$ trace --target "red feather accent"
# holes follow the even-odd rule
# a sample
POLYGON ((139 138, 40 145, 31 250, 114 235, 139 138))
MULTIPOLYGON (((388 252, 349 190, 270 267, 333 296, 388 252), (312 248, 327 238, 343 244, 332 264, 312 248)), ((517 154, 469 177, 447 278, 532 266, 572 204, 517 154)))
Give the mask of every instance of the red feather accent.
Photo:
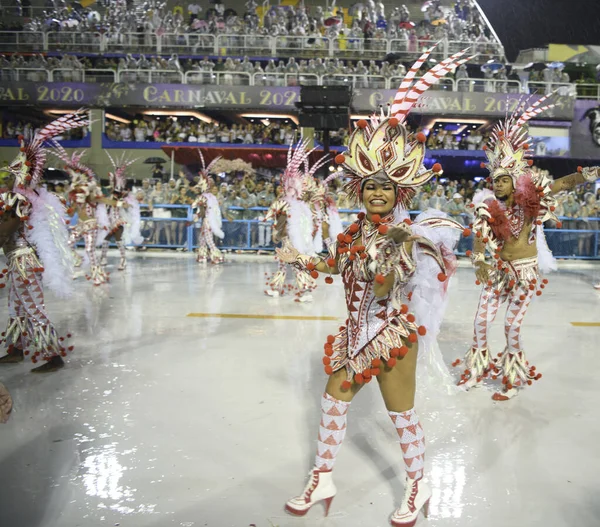
POLYGON ((488 210, 494 221, 490 226, 494 234, 500 241, 505 241, 511 238, 511 233, 509 221, 504 211, 496 200, 489 200, 485 202, 488 204, 488 210))
POLYGON ((541 209, 541 201, 536 187, 530 174, 524 174, 517 179, 515 194, 514 195, 515 203, 522 208, 525 214, 525 218, 530 219, 536 219, 541 209))

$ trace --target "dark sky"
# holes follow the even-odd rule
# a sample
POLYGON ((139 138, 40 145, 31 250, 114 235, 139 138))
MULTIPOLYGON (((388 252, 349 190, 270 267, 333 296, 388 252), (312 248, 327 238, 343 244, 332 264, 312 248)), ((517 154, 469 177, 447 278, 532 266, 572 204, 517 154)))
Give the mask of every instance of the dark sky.
POLYGON ((600 45, 600 0, 479 0, 479 3, 505 47, 509 62, 515 60, 519 50, 537 47, 544 47, 551 43, 600 45))

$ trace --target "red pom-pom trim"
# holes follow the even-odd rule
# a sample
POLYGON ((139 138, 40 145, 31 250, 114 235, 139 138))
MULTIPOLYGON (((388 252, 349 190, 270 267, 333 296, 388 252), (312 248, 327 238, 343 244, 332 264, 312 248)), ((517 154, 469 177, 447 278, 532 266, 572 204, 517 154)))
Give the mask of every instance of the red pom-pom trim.
POLYGON ((419 326, 418 330, 418 334, 421 336, 425 336, 427 332, 426 328, 423 326, 419 326))
POLYGON ((322 361, 325 366, 328 365, 330 365, 331 361, 332 360, 328 357, 326 356, 324 357, 323 357, 322 361))
POLYGON ((331 375, 333 373, 333 369, 332 366, 328 365, 326 366, 325 366, 324 370, 327 375, 331 375))
POLYGON ((313 279, 317 279, 319 277, 319 273, 315 270, 311 271, 310 275, 313 279))
POLYGON ((309 271, 313 271, 316 267, 314 263, 312 262, 308 262, 306 266, 307 270, 309 271))
POLYGON ((362 384, 364 383, 364 379, 363 375, 359 373, 354 376, 354 380, 356 384, 362 384))
POLYGON ((441 282, 445 282, 447 279, 448 278, 447 275, 441 272, 437 275, 438 280, 441 282))
POLYGON ((351 385, 350 381, 346 380, 344 381, 343 381, 341 386, 342 390, 349 390, 351 387, 351 385))
POLYGON ((484 169, 485 167, 486 169, 486 164, 482 162, 480 164, 480 168, 484 169))
POLYGON ((393 117, 389 119, 388 123, 390 127, 394 127, 394 128, 398 126, 399 125, 399 121, 397 118, 393 117))
POLYGON ((376 358, 372 360, 372 367, 377 368, 379 368, 380 367, 382 362, 381 359, 377 358, 376 358))
POLYGON ((325 279, 325 283, 329 285, 333 284, 333 278, 331 276, 327 276, 325 279))
POLYGON ((357 122, 357 127, 363 129, 364 129, 368 126, 368 122, 366 120, 362 119, 357 122))
POLYGON ((438 163, 435 163, 432 168, 432 171, 437 174, 441 173, 443 169, 442 170, 442 165, 438 163))
POLYGON ((534 162, 534 161, 530 159, 531 160, 527 160, 528 167, 529 166, 533 166, 534 162))
POLYGON ((381 285, 385 283, 385 278, 383 275, 379 274, 378 273, 375 277, 375 281, 376 283, 381 285))
POLYGON ((582 173, 583 169, 583 167, 582 166, 578 166, 577 168, 577 172, 580 173, 582 173))
POLYGON ((412 314, 408 314, 406 318, 407 318, 407 321, 411 323, 415 322, 415 316, 412 314))
POLYGON ((326 262, 328 266, 328 267, 332 268, 335 267, 336 263, 336 260, 333 258, 328 258, 326 262))
POLYGON ((424 133, 420 132, 416 135, 416 136, 417 141, 420 143, 425 143, 427 139, 424 133))
POLYGON ((350 233, 354 234, 358 232, 360 227, 359 226, 358 224, 354 223, 352 224, 351 224, 348 230, 350 233))
POLYGON ((343 243, 345 242, 345 235, 342 233, 341 233, 337 235, 337 238, 338 242, 343 243))
POLYGON ((330 345, 334 344, 335 340, 335 336, 333 335, 328 335, 326 340, 327 344, 331 344, 330 345))
POLYGON ((387 361, 387 366, 391 368, 392 368, 396 365, 397 361, 398 360, 394 357, 390 357, 387 361))
POLYGON ((380 235, 386 235, 389 229, 387 225, 381 225, 378 227, 378 231, 380 235))
POLYGON ((376 224, 379 224, 381 221, 381 216, 378 214, 373 214, 371 218, 371 221, 376 224))
MULTIPOLYGON (((401 358, 405 357, 408 353, 409 352, 409 348, 406 346, 401 346, 401 348, 399 348, 399 355, 401 358)), ((413 333, 412 335, 414 335, 413 333)), ((409 339, 410 341, 410 338, 409 339)))
POLYGON ((415 333, 410 333, 408 337, 408 341, 412 343, 416 343, 418 339, 417 334, 415 333))
POLYGON ((463 232, 463 237, 466 237, 464 238, 471 236, 472 232, 470 229, 464 229, 463 232))
POLYGON ((394 358, 399 356, 400 354, 400 349, 398 348, 392 348, 390 351, 390 356, 394 358))
POLYGON ((345 161, 345 156, 342 154, 338 154, 337 156, 336 154, 335 160, 336 164, 343 164, 345 161))

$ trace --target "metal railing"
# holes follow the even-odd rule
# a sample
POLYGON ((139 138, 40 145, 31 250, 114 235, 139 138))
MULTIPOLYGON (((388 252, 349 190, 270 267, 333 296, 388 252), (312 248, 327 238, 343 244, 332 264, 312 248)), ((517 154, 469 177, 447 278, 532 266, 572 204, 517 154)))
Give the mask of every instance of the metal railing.
POLYGON ((0 31, 0 49, 3 52, 31 52, 47 50, 47 45, 46 34, 39 32, 0 31))
MULTIPOLYGON (((448 77, 442 77, 436 84, 432 85, 429 89, 433 90, 437 90, 456 91, 456 87, 455 82, 452 78, 448 77)), ((386 88, 389 89, 397 88, 403 80, 405 76, 394 76, 389 78, 387 83, 386 88)), ((423 77, 416 77, 415 82, 421 79, 423 77)))
POLYGON ((222 85, 226 86, 235 85, 253 85, 253 77, 251 74, 243 72, 227 72, 223 71, 215 72, 189 71, 184 74, 184 82, 187 84, 212 85, 222 85))
POLYGON ((253 74, 253 82, 255 86, 286 86, 309 85, 322 85, 322 79, 320 75, 305 73, 281 73, 259 72, 253 74))
POLYGON ((117 82, 132 83, 146 83, 150 84, 155 83, 169 83, 180 84, 184 82, 184 77, 183 73, 175 70, 159 70, 123 69, 117 71, 117 82))
POLYGON ((45 34, 45 50, 52 51, 63 51, 87 53, 103 52, 102 45, 104 41, 104 37, 101 33, 68 31, 62 32, 49 32, 45 34))
POLYGON ((578 99, 589 99, 600 100, 600 84, 578 83, 580 84, 575 84, 575 87, 578 99))
POLYGON ((480 79, 464 78, 455 80, 457 91, 470 92, 506 93, 522 93, 523 87, 520 81, 513 80, 491 79, 480 79))
POLYGON ((14 82, 21 82, 25 81, 32 82, 46 82, 51 81, 51 72, 42 68, 6 68, 4 69, 0 69, 0 81, 7 82, 13 81, 14 82))
POLYGON ((568 96, 576 96, 577 94, 576 85, 571 83, 560 83, 536 81, 530 81, 525 84, 526 93, 540 95, 545 94, 549 94, 557 90, 559 95, 568 96))
POLYGON ((384 89, 388 87, 390 83, 384 76, 378 75, 337 74, 326 74, 321 77, 322 81, 322 85, 335 86, 350 86, 354 88, 361 88, 384 89))
MULTIPOLYGON (((207 54, 223 56, 293 56, 310 58, 317 57, 364 59, 379 59, 390 52, 405 54, 407 59, 413 58, 425 48, 438 43, 433 41, 425 40, 410 43, 404 39, 337 37, 333 39, 318 35, 298 36, 238 34, 183 33, 165 33, 161 35, 148 32, 134 32, 130 33, 112 32, 105 33, 71 30, 56 32, 0 31, 0 49, 11 52, 60 51, 76 51, 90 53, 118 52, 127 53, 178 53, 207 54)), ((444 58, 459 50, 470 48, 471 53, 478 53, 478 62, 485 62, 491 58, 503 60, 505 56, 503 47, 499 44, 474 41, 442 41, 433 51, 432 58, 444 58)))
MULTIPOLYGON (((143 246, 161 248, 177 248, 192 251, 197 247, 197 238, 201 222, 193 224, 193 215, 191 205, 178 205, 154 204, 153 210, 168 210, 172 217, 163 212, 159 214, 150 211, 148 205, 142 205, 142 234, 146 240, 143 246)), ((244 219, 223 220, 223 231, 225 235, 224 240, 214 239, 219 249, 247 251, 265 250, 272 251, 275 247, 271 240, 270 231, 272 224, 263 220, 267 207, 255 207, 248 209, 237 207, 230 207, 228 211, 241 216, 248 215, 252 217, 244 219)), ((570 228, 576 226, 577 220, 570 218, 562 218, 564 229, 546 228, 545 232, 548 244, 555 257, 561 259, 600 259, 600 230, 588 228, 582 229, 570 228)), ((469 237, 461 239, 456 250, 457 255, 465 255, 466 251, 472 250, 473 234, 469 237)), ((340 209, 340 214, 346 226, 359 211, 352 209, 340 209)), ((461 214, 464 224, 468 225, 471 220, 471 215, 461 214)), ((592 222, 600 223, 600 218, 587 218, 587 226, 592 222)), ((419 215, 421 211, 409 211, 412 220, 419 215)))

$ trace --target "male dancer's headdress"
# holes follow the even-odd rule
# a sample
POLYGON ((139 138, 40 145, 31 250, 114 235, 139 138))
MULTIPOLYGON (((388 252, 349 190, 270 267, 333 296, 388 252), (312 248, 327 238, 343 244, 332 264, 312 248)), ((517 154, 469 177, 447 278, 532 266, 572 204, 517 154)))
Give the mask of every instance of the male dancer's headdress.
POLYGON ((85 151, 77 152, 73 152, 70 156, 66 151, 58 142, 54 141, 54 150, 52 153, 60 159, 64 163, 64 167, 71 179, 71 187, 88 186, 93 186, 97 184, 96 177, 92 169, 82 163, 82 159, 85 155, 85 151))
POLYGON ((43 172, 46 160, 47 150, 44 146, 44 143, 69 130, 89 125, 89 120, 86 113, 76 112, 75 113, 62 116, 49 124, 36 133, 32 139, 20 136, 20 151, 16 158, 12 161, 8 167, 8 171, 15 175, 15 188, 23 188, 28 187, 34 189, 38 186, 43 176, 43 172))
POLYGON ((125 176, 127 168, 134 163, 136 159, 127 160, 124 153, 119 159, 115 160, 107 151, 106 154, 110 160, 113 167, 113 171, 109 172, 109 184, 113 192, 121 193, 126 190, 126 185, 127 181, 125 176))
POLYGON ((198 174, 200 178, 199 183, 195 186, 199 189, 200 193, 204 193, 208 190, 209 186, 209 175, 211 170, 214 166, 221 158, 221 156, 218 156, 210 162, 207 167, 202 153, 200 149, 198 149, 198 153, 200 160, 201 164, 201 168, 198 174))
POLYGON ((528 133, 528 121, 547 110, 555 106, 554 104, 544 105, 542 104, 555 94, 552 93, 541 98, 535 103, 526 109, 527 102, 523 102, 510 116, 495 125, 490 138, 483 148, 490 163, 481 163, 482 167, 489 170, 492 179, 507 175, 511 177, 515 188, 519 177, 525 173, 533 163, 532 159, 527 159, 530 151, 531 138, 528 133))
POLYGON ((426 134, 419 133, 414 140, 409 139, 405 124, 406 118, 424 92, 448 73, 470 59, 462 58, 467 50, 457 53, 441 62, 432 68, 421 78, 414 83, 415 77, 423 64, 427 60, 434 48, 430 48, 420 57, 407 74, 399 88, 391 106, 386 115, 382 109, 380 117, 374 114, 369 120, 360 120, 350 137, 347 151, 335 157, 336 162, 344 167, 350 180, 346 185, 346 190, 351 200, 360 204, 363 184, 369 179, 376 177, 383 177, 392 181, 397 187, 396 204, 407 208, 415 194, 415 188, 424 184, 434 176, 442 173, 442 167, 436 163, 431 170, 424 169, 426 134))

